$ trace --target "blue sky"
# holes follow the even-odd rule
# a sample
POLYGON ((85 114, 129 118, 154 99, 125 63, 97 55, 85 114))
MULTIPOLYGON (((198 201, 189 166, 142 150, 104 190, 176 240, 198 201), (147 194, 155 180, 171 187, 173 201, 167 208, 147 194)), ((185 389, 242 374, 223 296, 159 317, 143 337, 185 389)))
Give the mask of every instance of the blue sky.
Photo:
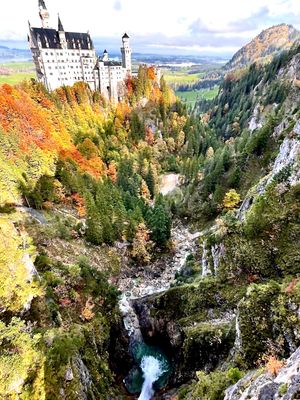
MULTIPOLYGON (((51 15, 51 25, 56 28, 57 20, 57 13, 59 12, 65 29, 71 31, 90 31, 96 45, 100 49, 105 47, 114 52, 120 48, 120 37, 126 31, 131 36, 133 49, 137 52, 167 54, 231 55, 262 30, 276 24, 283 23, 291 24, 300 30, 300 0, 160 0, 86 0, 82 1, 74 0, 45 0, 51 15)), ((12 47, 26 47, 27 19, 31 22, 33 26, 41 26, 38 14, 38 0, 10 0, 1 6, 0 25, 0 44, 12 47)))

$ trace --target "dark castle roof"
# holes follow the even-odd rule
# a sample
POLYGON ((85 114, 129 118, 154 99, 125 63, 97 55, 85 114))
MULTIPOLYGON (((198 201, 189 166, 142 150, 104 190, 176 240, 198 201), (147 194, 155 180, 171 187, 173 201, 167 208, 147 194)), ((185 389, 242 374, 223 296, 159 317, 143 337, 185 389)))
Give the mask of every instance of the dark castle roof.
POLYGON ((122 64, 121 62, 115 61, 104 61, 104 66, 121 66, 122 64))
MULTIPOLYGON (((110 61, 104 61, 104 66, 109 66, 107 67, 114 66, 122 66, 122 63, 117 61, 112 61, 108 60, 110 61)), ((94 68, 94 70, 99 70, 99 62, 102 62, 102 59, 100 58, 98 58, 96 64, 94 68)))
POLYGON ((129 39, 129 37, 127 33, 125 33, 122 38, 123 39, 129 39))
POLYGON ((58 31, 64 31, 64 29, 60 18, 58 15, 58 31))
MULTIPOLYGON (((32 28, 31 31, 33 37, 36 41, 40 40, 42 48, 57 49, 61 48, 58 30, 57 32, 55 29, 36 28, 32 28)), ((89 34, 87 33, 65 32, 66 39, 67 43, 67 49, 77 49, 81 48, 83 50, 89 50, 94 48, 92 40, 89 34)))

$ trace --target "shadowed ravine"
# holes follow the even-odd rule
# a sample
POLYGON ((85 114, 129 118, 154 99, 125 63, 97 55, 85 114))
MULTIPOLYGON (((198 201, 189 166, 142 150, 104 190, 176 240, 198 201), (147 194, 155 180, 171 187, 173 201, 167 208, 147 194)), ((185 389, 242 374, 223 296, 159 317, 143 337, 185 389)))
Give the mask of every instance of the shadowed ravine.
MULTIPOLYGON (((130 393, 135 394, 140 393, 138 400, 150 400, 156 390, 164 387, 172 371, 172 367, 167 357, 159 347, 147 345, 144 341, 140 328, 138 317, 133 306, 133 302, 138 302, 138 300, 150 295, 157 294, 167 290, 174 281, 176 272, 180 271, 184 265, 188 255, 194 251, 196 244, 196 240, 200 235, 200 233, 191 233, 188 228, 180 223, 175 223, 172 232, 172 239, 174 243, 174 252, 172 258, 165 263, 165 268, 157 273, 155 265, 150 265, 137 280, 130 277, 120 279, 118 286, 122 293, 121 299, 119 304, 123 319, 124 325, 130 339, 129 349, 135 361, 135 365, 126 377, 124 382, 127 389, 130 393)), ((170 188, 170 179, 163 179, 161 189, 161 193, 168 193, 170 188), (167 189, 164 185, 168 185, 167 189)), ((179 179, 172 179, 175 188, 179 179)))

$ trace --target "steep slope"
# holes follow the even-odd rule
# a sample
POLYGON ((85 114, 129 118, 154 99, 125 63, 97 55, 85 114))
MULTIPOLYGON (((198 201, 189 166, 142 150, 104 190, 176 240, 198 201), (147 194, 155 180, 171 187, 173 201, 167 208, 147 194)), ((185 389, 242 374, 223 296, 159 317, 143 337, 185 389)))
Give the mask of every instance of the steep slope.
MULTIPOLYGON (((112 245, 120 240, 124 249, 130 246, 129 254, 138 262, 148 258, 156 240, 160 247, 168 240, 170 219, 169 212, 162 199, 152 206, 156 190, 158 173, 171 155, 164 138, 155 137, 156 123, 171 137, 173 124, 180 128, 184 122, 176 112, 175 96, 162 80, 160 89, 151 68, 141 67, 138 78, 127 79, 128 95, 126 102, 115 105, 106 103, 97 92, 91 92, 87 85, 81 83, 49 93, 43 86, 35 82, 25 82, 15 87, 7 85, 0 86, 0 292, 0 398, 15 399, 114 399, 120 396, 121 385, 116 380, 110 365, 111 354, 117 356, 116 350, 109 352, 113 338, 112 329, 120 324, 117 289, 110 282, 115 281, 120 269, 121 249, 112 245), (165 225, 161 230, 156 221, 164 217, 165 225)), ((123 352, 127 354, 127 343, 125 338, 123 352)), ((178 145, 173 137, 172 145, 178 145)))
POLYGON ((240 49, 225 66, 225 69, 231 70, 244 67, 258 61, 262 61, 266 58, 269 59, 276 54, 284 50, 288 50, 292 47, 294 43, 300 39, 300 32, 296 30, 293 26, 285 24, 274 26, 264 30, 249 43, 240 49))
POLYGON ((280 369, 300 345, 300 287, 299 282, 300 264, 300 103, 299 79, 300 75, 300 47, 280 55, 266 66, 252 66, 242 74, 230 75, 224 83, 217 100, 211 103, 211 109, 204 119, 211 119, 203 129, 210 134, 211 141, 208 147, 206 135, 192 136, 193 126, 186 128, 189 141, 189 155, 183 166, 185 181, 182 198, 174 198, 178 214, 191 219, 201 230, 199 251, 191 254, 177 279, 177 284, 167 292, 138 301, 136 307, 144 335, 150 343, 165 343, 165 347, 174 358, 174 382, 184 384, 176 392, 179 399, 224 399, 226 388, 237 383, 227 393, 226 399, 275 399, 278 393, 291 400, 298 389, 298 351, 288 362, 289 369, 280 369), (185 384, 194 377, 199 379, 191 385, 185 384))
MULTIPOLYGON (((127 102, 112 108, 85 86, 77 85, 49 94, 39 85, 32 83, 13 88, 6 85, 0 88, 1 191, 0 228, 5 240, 1 247, 0 324, 0 397, 32 399, 108 399, 121 398, 122 383, 134 363, 128 352, 129 338, 125 334, 118 307, 118 293, 112 283, 122 280, 141 286, 144 276, 158 280, 176 247, 170 240, 171 213, 201 230, 200 234, 189 235, 190 252, 183 263, 181 257, 173 256, 181 266, 170 290, 134 300, 131 310, 147 345, 159 345, 172 363, 167 385, 179 399, 222 399, 228 387, 234 385, 227 395, 247 385, 259 388, 264 381, 273 384, 274 390, 294 390, 283 369, 280 379, 287 386, 281 389, 274 380, 284 362, 300 345, 300 108, 300 47, 282 54, 267 65, 254 65, 242 73, 228 75, 217 98, 203 119, 198 115, 189 116, 162 80, 159 88, 151 70, 141 67, 138 77, 127 81, 127 102), (181 187, 164 199, 157 194, 158 175, 167 172, 181 173, 181 187), (260 365, 260 369, 247 381, 249 371, 260 365), (24 211, 36 220, 24 218, 24 211), (258 374, 267 371, 259 381, 258 374)), ((182 235, 177 236, 185 255, 189 251, 182 235)), ((288 366, 298 358, 297 354, 288 361, 288 366)), ((165 394, 159 391, 158 398, 163 399, 165 394)))

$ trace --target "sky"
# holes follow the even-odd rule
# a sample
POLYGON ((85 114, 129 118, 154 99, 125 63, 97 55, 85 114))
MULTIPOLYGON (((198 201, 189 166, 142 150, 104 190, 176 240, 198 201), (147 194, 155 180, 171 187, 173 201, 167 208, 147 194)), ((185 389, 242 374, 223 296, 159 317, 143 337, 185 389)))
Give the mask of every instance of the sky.
MULTIPOLYGON (((80 0, 45 0, 48 9, 51 17, 51 26, 57 28, 57 16, 59 12, 65 31, 89 31, 93 39, 97 49, 107 48, 112 52, 118 51, 120 44, 120 39, 124 32, 128 33, 131 38, 131 45, 134 52, 165 54, 185 54, 226 56, 231 55, 249 41, 263 29, 281 23, 293 24, 300 31, 300 0, 80 0)), ((38 0, 0 0, 2 2, 0 18, 0 45, 19 48, 26 48, 26 39, 28 27, 27 23, 28 19, 32 26, 41 26, 38 14, 38 0)))

